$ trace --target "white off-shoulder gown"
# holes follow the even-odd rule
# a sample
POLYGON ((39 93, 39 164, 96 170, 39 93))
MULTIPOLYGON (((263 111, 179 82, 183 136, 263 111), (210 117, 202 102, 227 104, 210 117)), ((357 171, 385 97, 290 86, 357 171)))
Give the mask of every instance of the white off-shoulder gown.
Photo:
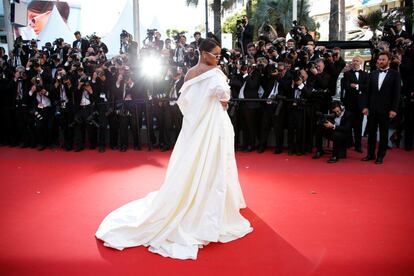
POLYGON ((143 245, 148 246, 150 251, 166 257, 181 259, 196 259, 199 248, 211 242, 228 242, 244 236, 253 230, 249 222, 238 211, 246 206, 239 182, 234 150, 234 132, 229 116, 220 103, 220 100, 229 100, 230 90, 224 74, 218 69, 212 69, 184 83, 179 97, 178 104, 183 114, 183 125, 170 159, 164 182, 158 191, 152 192, 145 197, 131 202, 115 210, 105 217, 96 233, 96 237, 104 241, 104 245, 121 250, 125 248, 143 245))

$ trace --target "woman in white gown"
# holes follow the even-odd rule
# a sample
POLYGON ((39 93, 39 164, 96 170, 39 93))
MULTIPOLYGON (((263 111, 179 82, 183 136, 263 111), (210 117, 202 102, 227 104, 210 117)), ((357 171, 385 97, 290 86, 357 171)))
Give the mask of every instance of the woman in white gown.
POLYGON ((121 250, 125 248, 143 245, 148 246, 150 251, 166 257, 181 259, 196 259, 199 248, 211 242, 228 242, 244 236, 252 231, 250 223, 240 214, 239 210, 246 207, 238 178, 234 149, 234 131, 226 110, 227 102, 230 97, 230 90, 225 76, 217 66, 217 59, 220 54, 220 48, 215 40, 205 39, 200 45, 200 62, 188 72, 179 97, 178 104, 183 116, 183 125, 168 164, 165 180, 159 191, 153 192, 141 199, 133 201, 113 211, 103 220, 96 233, 96 237, 104 241, 104 245, 121 250))

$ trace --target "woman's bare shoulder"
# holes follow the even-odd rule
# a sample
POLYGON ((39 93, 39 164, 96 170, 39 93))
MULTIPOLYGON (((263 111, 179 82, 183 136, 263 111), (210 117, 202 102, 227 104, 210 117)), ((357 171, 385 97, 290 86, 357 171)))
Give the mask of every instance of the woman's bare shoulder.
POLYGON ((197 66, 190 68, 187 73, 184 80, 187 81, 197 76, 198 74, 198 66, 197 66))

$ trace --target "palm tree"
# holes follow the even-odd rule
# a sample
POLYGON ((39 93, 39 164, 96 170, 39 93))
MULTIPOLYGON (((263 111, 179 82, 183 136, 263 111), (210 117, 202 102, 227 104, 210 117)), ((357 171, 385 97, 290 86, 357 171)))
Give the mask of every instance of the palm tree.
MULTIPOLYGON (((220 41, 221 39, 221 24, 222 10, 225 10, 231 7, 236 1, 237 0, 223 0, 225 1, 217 0, 213 0, 213 2, 211 6, 213 11, 214 25, 214 34, 220 41)), ((190 5, 197 6, 199 2, 198 0, 186 0, 186 3, 189 7, 190 5)))
MULTIPOLYGON (((285 33, 291 29, 292 21, 292 0, 262 0, 257 2, 256 10, 254 11, 253 20, 255 26, 260 27, 263 23, 272 25, 276 27, 277 32, 279 36, 285 36, 285 33)), ((315 28, 315 24, 313 20, 309 17, 309 5, 307 0, 301 0, 298 4, 298 15, 299 13, 298 22, 299 24, 308 26, 311 31, 315 28)))
POLYGON ((330 10, 329 29, 329 40, 338 40, 339 19, 339 5, 338 0, 331 0, 330 3, 330 10))
POLYGON ((376 10, 369 13, 365 15, 360 15, 359 14, 357 23, 360 28, 368 28, 372 31, 373 37, 372 35, 372 40, 375 41, 377 40, 377 30, 381 30, 381 28, 386 20, 387 20, 387 17, 382 15, 382 13, 380 10, 376 10))

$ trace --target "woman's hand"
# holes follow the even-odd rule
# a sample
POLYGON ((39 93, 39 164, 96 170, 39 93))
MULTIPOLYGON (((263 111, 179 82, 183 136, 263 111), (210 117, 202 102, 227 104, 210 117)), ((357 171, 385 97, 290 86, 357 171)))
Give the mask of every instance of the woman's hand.
POLYGON ((229 105, 228 102, 229 101, 220 101, 221 104, 224 110, 227 110, 229 105))

